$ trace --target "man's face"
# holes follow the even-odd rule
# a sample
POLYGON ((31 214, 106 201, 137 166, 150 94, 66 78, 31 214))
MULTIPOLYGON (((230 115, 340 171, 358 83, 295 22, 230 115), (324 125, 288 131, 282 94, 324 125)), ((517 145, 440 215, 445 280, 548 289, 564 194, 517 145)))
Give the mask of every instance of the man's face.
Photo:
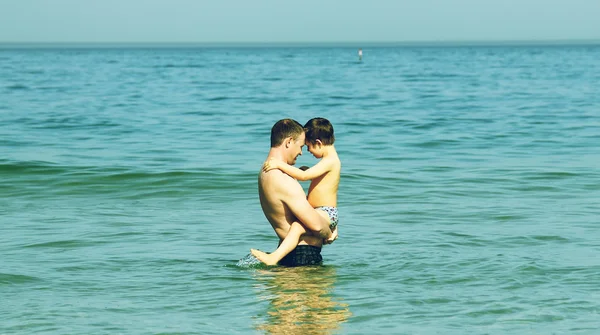
POLYGON ((289 159, 287 163, 291 165, 295 165, 297 157, 301 155, 302 153, 302 149, 305 143, 305 134, 303 133, 294 141, 293 139, 291 145, 288 149, 289 156, 288 160, 289 159))

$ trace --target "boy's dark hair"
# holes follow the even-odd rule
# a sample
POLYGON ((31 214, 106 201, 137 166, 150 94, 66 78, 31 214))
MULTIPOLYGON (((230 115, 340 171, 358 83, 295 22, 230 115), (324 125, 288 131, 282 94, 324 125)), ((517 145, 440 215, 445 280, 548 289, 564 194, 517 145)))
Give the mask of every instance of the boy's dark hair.
POLYGON ((325 145, 330 145, 334 144, 335 140, 334 131, 332 124, 328 120, 324 118, 313 118, 306 123, 304 127, 306 134, 306 141, 312 144, 315 144, 317 139, 321 141, 325 145))
POLYGON ((304 131, 302 125, 296 121, 288 118, 289 119, 282 119, 275 123, 271 130, 271 148, 280 146, 287 137, 292 137, 295 141, 304 131))

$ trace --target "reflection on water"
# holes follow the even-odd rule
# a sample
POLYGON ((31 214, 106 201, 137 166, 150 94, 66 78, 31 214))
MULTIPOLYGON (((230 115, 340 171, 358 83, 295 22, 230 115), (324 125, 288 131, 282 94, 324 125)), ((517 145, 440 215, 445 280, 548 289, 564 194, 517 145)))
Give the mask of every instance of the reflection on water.
POLYGON ((255 277, 258 282, 256 286, 260 300, 266 300, 270 302, 265 318, 260 318, 262 322, 257 325, 257 329, 270 334, 330 334, 340 329, 342 323, 348 320, 351 315, 348 304, 338 302, 333 293, 336 276, 335 268, 326 266, 304 267, 289 268, 281 267, 265 270, 257 270, 255 277))

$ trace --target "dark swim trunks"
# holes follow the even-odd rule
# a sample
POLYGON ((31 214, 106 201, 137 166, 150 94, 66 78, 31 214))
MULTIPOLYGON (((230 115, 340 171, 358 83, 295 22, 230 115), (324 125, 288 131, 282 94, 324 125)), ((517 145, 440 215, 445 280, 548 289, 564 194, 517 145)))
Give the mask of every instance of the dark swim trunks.
POLYGON ((320 265, 322 262, 321 247, 312 246, 308 245, 299 245, 287 255, 279 261, 278 265, 284 266, 291 267, 313 265, 320 265))

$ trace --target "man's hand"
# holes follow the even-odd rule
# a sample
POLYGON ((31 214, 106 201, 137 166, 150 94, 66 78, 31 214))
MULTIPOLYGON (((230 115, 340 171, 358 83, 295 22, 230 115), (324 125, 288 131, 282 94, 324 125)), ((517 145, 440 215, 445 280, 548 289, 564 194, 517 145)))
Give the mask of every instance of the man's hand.
POLYGON ((323 242, 325 244, 332 244, 338 237, 338 230, 336 226, 331 236, 327 239, 324 239, 323 242))
POLYGON ((265 172, 269 171, 273 169, 278 169, 279 165, 281 162, 275 158, 271 158, 263 163, 263 171, 265 172))

